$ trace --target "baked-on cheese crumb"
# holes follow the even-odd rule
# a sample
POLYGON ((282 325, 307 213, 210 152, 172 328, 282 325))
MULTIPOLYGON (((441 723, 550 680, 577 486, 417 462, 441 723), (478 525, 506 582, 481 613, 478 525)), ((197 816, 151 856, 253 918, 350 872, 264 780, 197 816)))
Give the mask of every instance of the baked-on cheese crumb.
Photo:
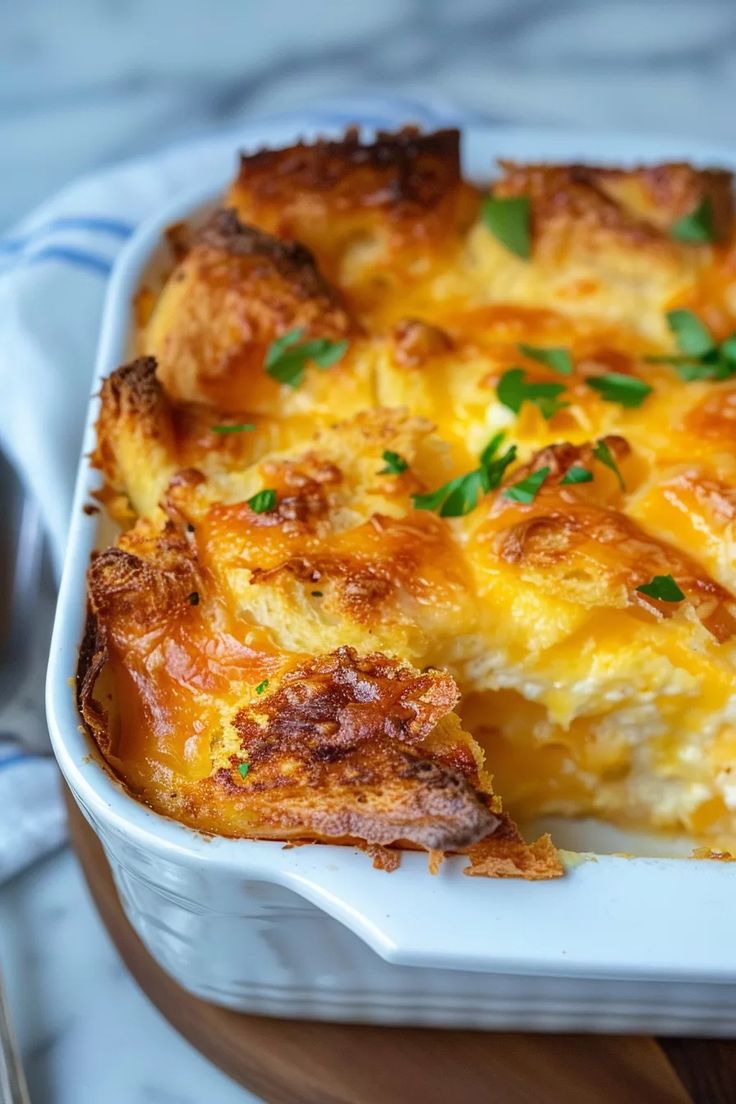
POLYGON ((526 846, 492 794, 490 770, 511 814, 598 815, 624 824, 686 830, 710 848, 724 848, 736 836, 736 701, 734 694, 736 457, 736 357, 727 340, 736 326, 736 259, 730 174, 676 163, 631 169, 504 163, 488 187, 462 180, 456 132, 423 135, 410 129, 363 144, 358 136, 244 156, 221 212, 182 236, 164 287, 149 289, 137 359, 104 381, 95 461, 105 476, 104 500, 124 529, 115 547, 98 554, 90 569, 90 618, 79 678, 82 714, 115 771, 151 806, 201 828, 233 835, 356 841, 390 868, 393 845, 425 848, 435 867, 444 851, 468 851, 472 874, 548 876, 561 870, 548 840, 526 846), (488 212, 504 209, 530 250, 510 249, 488 212))

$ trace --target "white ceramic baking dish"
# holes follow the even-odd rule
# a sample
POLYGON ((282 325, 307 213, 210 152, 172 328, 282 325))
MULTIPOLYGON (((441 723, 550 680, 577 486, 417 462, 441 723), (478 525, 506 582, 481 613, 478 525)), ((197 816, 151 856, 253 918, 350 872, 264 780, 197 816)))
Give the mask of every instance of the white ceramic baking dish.
MULTIPOLYGON (((50 658, 46 703, 55 753, 72 792, 104 846, 127 916, 154 957, 185 988, 212 1001, 248 1012, 349 1021, 543 1030, 632 1031, 736 1036, 736 865, 671 857, 689 844, 636 839, 591 822, 558 825, 558 838, 584 854, 566 854, 567 876, 547 883, 465 878, 461 860, 451 860, 432 878, 423 855, 407 853, 395 874, 373 870, 365 854, 349 848, 317 845, 284 850, 279 843, 205 837, 140 805, 111 777, 81 727, 71 688, 85 613, 85 574, 91 550, 111 539, 109 521, 82 511, 99 479, 85 459, 92 446, 97 399, 91 400, 50 658), (612 851, 636 852, 654 857, 624 858, 612 851)), ((620 163, 684 158, 736 168, 736 157, 694 143, 472 128, 464 136, 465 172, 483 180, 497 156, 620 163)), ((161 230, 211 204, 226 183, 214 162, 202 167, 196 193, 183 196, 141 228, 120 257, 110 282, 96 366, 95 382, 125 360, 129 352, 131 300, 141 280, 161 265, 161 230)))

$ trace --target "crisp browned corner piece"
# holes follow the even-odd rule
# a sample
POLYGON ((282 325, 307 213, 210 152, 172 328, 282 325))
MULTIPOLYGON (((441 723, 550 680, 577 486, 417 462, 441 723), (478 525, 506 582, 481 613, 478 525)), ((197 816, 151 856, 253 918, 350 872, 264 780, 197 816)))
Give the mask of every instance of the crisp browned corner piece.
POLYGON ((492 778, 514 817, 598 815, 623 824, 684 831, 714 847, 734 838, 736 733, 733 524, 736 507, 736 344, 729 346, 736 296, 731 176, 678 164, 626 169, 503 163, 490 186, 463 180, 457 132, 424 135, 408 128, 364 142, 358 135, 244 156, 222 206, 204 225, 178 229, 170 273, 161 286, 146 289, 136 359, 103 381, 95 463, 104 475, 103 499, 122 531, 115 545, 95 555, 89 573, 90 615, 77 678, 81 713, 108 763, 139 799, 195 828, 234 836, 347 843, 367 848, 389 870, 403 847, 427 850, 435 869, 443 853, 469 853, 468 874, 544 878, 563 870, 549 838, 526 844, 493 791, 492 778))

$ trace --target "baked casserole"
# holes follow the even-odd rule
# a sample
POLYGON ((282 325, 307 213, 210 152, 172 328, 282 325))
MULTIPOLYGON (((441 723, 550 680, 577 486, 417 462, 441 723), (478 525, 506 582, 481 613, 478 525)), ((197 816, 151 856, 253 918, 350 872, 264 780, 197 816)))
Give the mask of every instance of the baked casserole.
POLYGON ((409 128, 365 142, 352 130, 341 139, 246 155, 221 207, 200 227, 172 227, 168 278, 138 295, 138 356, 103 382, 94 462, 104 475, 103 503, 121 529, 115 545, 96 554, 89 570, 89 618, 77 676, 81 715, 113 771, 148 806, 199 829, 234 836, 358 844, 389 868, 402 847, 469 854, 468 873, 539 878, 562 871, 550 840, 524 843, 513 822, 542 814, 600 817, 624 825, 686 832, 705 847, 726 847, 736 834, 736 699, 734 692, 736 453, 736 266, 731 176, 676 163, 626 169, 503 162, 489 187, 462 179, 457 131, 422 134, 409 128))

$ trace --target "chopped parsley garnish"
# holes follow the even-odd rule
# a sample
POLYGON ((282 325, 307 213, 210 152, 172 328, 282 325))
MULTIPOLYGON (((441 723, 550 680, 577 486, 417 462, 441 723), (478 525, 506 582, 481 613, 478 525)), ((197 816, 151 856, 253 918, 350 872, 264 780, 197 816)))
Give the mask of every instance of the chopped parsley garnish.
POLYGON ((323 596, 323 592, 319 591, 312 591, 311 594, 312 597, 320 598, 323 596))
POLYGON ((482 209, 482 218, 485 225, 495 238, 511 252, 523 259, 528 260, 531 254, 530 201, 528 197, 500 197, 488 196, 484 201, 482 209))
POLYGON ((672 365, 685 381, 702 380, 724 380, 736 374, 736 334, 732 334, 718 345, 705 324, 691 311, 681 309, 668 312, 667 321, 676 341, 680 353, 651 356, 644 358, 651 363, 664 363, 672 365))
POLYGON ((569 375, 573 373, 573 363, 572 358, 568 350, 562 347, 538 347, 519 342, 517 349, 525 356, 545 365, 560 374, 569 375))
POLYGON ((277 495, 274 489, 267 488, 257 492, 253 496, 247 500, 247 503, 254 512, 259 514, 269 512, 276 506, 277 499, 277 495))
POLYGON ((691 382, 699 380, 721 380, 729 378, 734 372, 736 365, 729 365, 728 362, 716 360, 713 364, 705 360, 698 362, 688 361, 684 359, 678 364, 674 365, 681 378, 686 382, 691 382))
POLYGON ((249 424, 243 423, 241 424, 224 424, 214 425, 210 427, 212 432, 225 435, 226 434, 254 431, 257 427, 253 424, 249 424))
POLYGON ((412 496, 414 508, 437 511, 441 517, 451 517, 464 516, 477 506, 479 496, 497 488, 500 484, 506 469, 516 456, 516 446, 511 446, 500 456, 496 455, 503 439, 503 433, 497 433, 483 451, 480 458, 481 462, 478 468, 443 485, 435 491, 425 494, 412 496))
POLYGON ((517 367, 507 370, 500 379, 496 390, 499 401, 518 415, 524 402, 530 402, 536 405, 547 420, 556 413, 570 404, 559 401, 559 397, 565 390, 564 385, 550 382, 542 383, 527 382, 523 369, 517 367))
POLYGON ((676 342, 681 354, 698 358, 704 357, 716 350, 716 344, 706 325, 691 311, 681 309, 668 312, 667 317, 668 326, 675 337, 676 342))
POLYGON ((640 379, 621 373, 613 372, 604 375, 586 378, 586 383, 594 390, 598 392, 604 401, 619 404, 625 407, 634 408, 639 407, 652 391, 652 387, 640 379))
POLYGON ((481 469, 477 469, 465 475, 461 476, 443 485, 435 491, 425 494, 412 496, 414 507, 420 509, 438 511, 440 516, 445 517, 463 516, 471 511, 476 507, 479 495, 482 490, 481 469))
POLYGON ((268 687, 269 681, 268 679, 264 679, 263 681, 258 684, 255 688, 255 694, 261 695, 266 689, 268 687))
POLYGON ((658 600, 668 602, 679 602, 685 599, 685 595, 671 575, 658 575, 653 577, 649 583, 642 584, 636 588, 637 592, 658 600))
POLYGON ((482 451, 479 458, 481 466, 485 466, 491 463, 494 459, 505 437, 505 433, 502 429, 494 435, 482 451))
POLYGON ((304 340, 304 328, 295 328, 272 342, 268 349, 265 361, 265 371, 273 378, 279 382, 296 388, 302 381, 307 362, 311 361, 321 369, 326 369, 332 366, 343 357, 350 343, 345 339, 336 341, 326 338, 315 338, 304 340))
POLYGON ((677 220, 671 226, 669 232, 672 238, 683 243, 694 244, 710 243, 716 240, 712 203, 708 197, 703 197, 696 207, 690 212, 677 220))
POLYGON ((389 450, 384 450, 382 457, 385 463, 384 468, 380 469, 378 474, 400 474, 407 470, 408 466, 407 461, 396 452, 389 450))
POLYGON ((549 466, 544 466, 518 482, 510 486, 503 491, 503 497, 521 503, 528 504, 534 500, 550 471, 549 466))
POLYGON ((561 485, 589 483, 593 481, 593 473, 588 469, 582 466, 576 465, 572 465, 568 470, 560 482, 561 485))
POLYGON ((612 471, 615 475, 620 485, 622 492, 626 490, 624 481, 620 470, 614 457, 605 441, 601 439, 596 444, 593 449, 593 456, 612 471))
POLYGON ((242 778, 246 777, 249 771, 250 767, 248 762, 241 762, 238 767, 238 770, 242 778))
POLYGON ((188 595, 188 600, 190 605, 195 606, 199 604, 200 598, 198 591, 193 591, 188 595))

